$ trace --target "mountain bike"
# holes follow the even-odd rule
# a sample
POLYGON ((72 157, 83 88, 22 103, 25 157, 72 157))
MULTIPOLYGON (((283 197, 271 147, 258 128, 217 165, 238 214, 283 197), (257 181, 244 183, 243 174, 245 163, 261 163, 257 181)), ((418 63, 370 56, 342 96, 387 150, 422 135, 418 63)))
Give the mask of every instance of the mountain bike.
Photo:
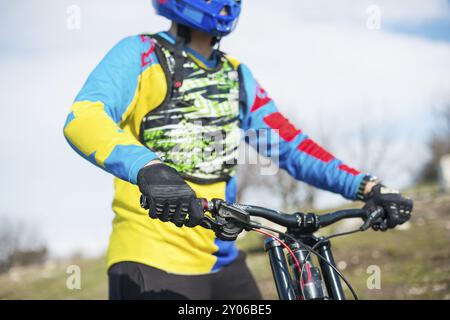
POLYGON ((267 236, 264 247, 268 255, 273 276, 278 295, 280 300, 346 300, 341 280, 346 284, 355 299, 359 298, 349 282, 337 267, 333 256, 330 239, 337 237, 347 235, 366 230, 383 218, 384 212, 381 207, 369 209, 349 209, 320 215, 312 213, 300 213, 288 214, 261 207, 231 203, 217 199, 210 201, 199 199, 205 212, 209 212, 211 216, 206 214, 201 224, 203 227, 213 230, 218 238, 227 241, 234 241, 242 231, 256 231, 267 236), (336 234, 326 237, 317 237, 313 234, 320 229, 331 225, 339 221, 351 218, 359 218, 363 220, 363 224, 356 230, 336 234), (282 232, 254 220, 253 217, 259 217, 286 228, 286 232, 282 232), (312 255, 317 256, 319 263, 319 268, 313 264, 312 255))

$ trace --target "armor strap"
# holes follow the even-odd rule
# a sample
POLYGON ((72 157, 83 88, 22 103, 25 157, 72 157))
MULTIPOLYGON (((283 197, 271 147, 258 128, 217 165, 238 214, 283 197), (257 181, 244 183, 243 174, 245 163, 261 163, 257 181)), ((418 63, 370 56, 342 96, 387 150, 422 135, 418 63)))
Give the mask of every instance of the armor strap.
MULTIPOLYGON (((189 57, 187 53, 183 50, 181 52, 183 59, 183 63, 181 64, 176 62, 177 57, 176 56, 177 46, 170 42, 159 34, 154 34, 152 35, 148 35, 153 41, 155 45, 155 53, 164 72, 167 84, 167 91, 166 96, 160 105, 150 111, 150 113, 162 108, 163 109, 167 107, 172 99, 180 94, 178 91, 180 87, 175 87, 175 83, 183 78, 176 77, 176 74, 182 72, 184 76, 184 66, 189 58, 189 63, 196 63, 195 59, 189 57)), ((232 176, 224 176, 216 178, 201 178, 180 172, 181 176, 187 180, 200 184, 207 184, 229 180, 232 176)), ((213 69, 208 69, 200 67, 206 73, 212 73, 219 72, 223 67, 225 63, 229 64, 233 70, 238 71, 233 63, 220 51, 215 52, 219 54, 217 67, 213 69)), ((146 144, 144 137, 145 129, 145 123, 142 121, 140 133, 140 140, 145 146, 146 144)), ((240 75, 237 80, 240 84, 240 75)))
POLYGON ((190 42, 191 32, 189 28, 179 24, 177 27, 177 36, 176 40, 174 53, 175 67, 175 71, 173 77, 174 82, 173 83, 175 91, 180 89, 183 83, 184 78, 184 74, 183 70, 185 61, 186 59, 185 55, 184 50, 185 45, 190 42))

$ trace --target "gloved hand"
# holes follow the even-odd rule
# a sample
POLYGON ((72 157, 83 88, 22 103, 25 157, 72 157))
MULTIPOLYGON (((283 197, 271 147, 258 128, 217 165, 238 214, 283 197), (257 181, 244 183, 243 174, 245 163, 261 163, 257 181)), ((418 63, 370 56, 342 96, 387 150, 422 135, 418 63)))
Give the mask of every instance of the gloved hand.
POLYGON ((404 223, 410 219, 413 208, 413 202, 411 199, 401 195, 398 191, 392 190, 381 184, 376 184, 366 197, 366 202, 365 209, 373 208, 378 206, 383 208, 385 213, 384 218, 380 220, 373 225, 373 229, 376 230, 386 231, 388 229, 395 228, 396 226, 404 223))
POLYGON ((175 169, 162 163, 157 163, 146 166, 139 171, 137 180, 139 188, 141 192, 141 206, 146 209, 149 209, 149 216, 154 219, 159 219, 165 222, 170 221, 179 227, 185 226, 190 227, 194 227, 200 224, 204 215, 203 210, 196 198, 195 193, 175 169))

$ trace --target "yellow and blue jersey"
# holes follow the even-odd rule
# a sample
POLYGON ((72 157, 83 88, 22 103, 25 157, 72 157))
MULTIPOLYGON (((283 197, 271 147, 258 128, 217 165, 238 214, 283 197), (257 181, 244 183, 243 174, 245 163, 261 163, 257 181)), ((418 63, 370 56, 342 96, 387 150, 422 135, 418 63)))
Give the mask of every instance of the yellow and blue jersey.
MULTIPOLYGON (((204 274, 217 271, 229 264, 236 258, 238 253, 234 242, 225 242, 217 239, 212 231, 201 227, 189 228, 185 227, 179 228, 172 224, 150 219, 147 212, 139 206, 140 193, 136 184, 138 171, 150 161, 158 158, 158 154, 142 143, 140 138, 143 119, 153 110, 162 104, 167 95, 168 85, 165 73, 155 51, 155 43, 150 36, 138 35, 125 38, 112 48, 90 75, 74 102, 64 126, 64 134, 71 147, 84 158, 115 176, 114 183, 115 193, 112 207, 115 215, 107 256, 107 267, 122 261, 134 261, 177 274, 204 274)), ((278 110, 274 102, 257 82, 248 67, 232 58, 227 57, 239 76, 239 123, 243 132, 265 130, 279 136, 269 148, 258 148, 259 135, 248 135, 246 141, 264 155, 278 158, 278 165, 297 179, 322 189, 338 193, 349 199, 355 199, 364 174, 347 166, 321 147, 287 120, 278 110)), ((206 184, 199 184, 187 181, 199 198, 220 198, 234 201, 236 194, 236 180, 233 176, 230 180, 206 184)), ((206 61, 193 51, 187 49, 187 54, 203 68, 214 68, 214 61, 206 61)), ((169 41, 175 42, 168 33, 160 33, 169 41)))

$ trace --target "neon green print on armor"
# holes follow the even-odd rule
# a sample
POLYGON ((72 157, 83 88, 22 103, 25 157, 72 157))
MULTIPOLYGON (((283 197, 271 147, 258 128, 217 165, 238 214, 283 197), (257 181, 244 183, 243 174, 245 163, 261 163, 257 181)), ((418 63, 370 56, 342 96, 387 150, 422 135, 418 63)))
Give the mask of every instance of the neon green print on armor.
MULTIPOLYGON (((160 157, 167 164, 178 170, 186 179, 199 183, 208 183, 227 180, 234 175, 238 154, 238 148, 241 138, 241 133, 239 125, 239 78, 238 73, 227 59, 221 55, 218 70, 207 70, 202 68, 186 54, 184 68, 184 79, 181 88, 174 90, 165 103, 151 112, 142 121, 142 135, 143 143, 160 157)), ((162 47, 169 71, 173 73, 174 63, 172 55, 166 48, 162 47)))

